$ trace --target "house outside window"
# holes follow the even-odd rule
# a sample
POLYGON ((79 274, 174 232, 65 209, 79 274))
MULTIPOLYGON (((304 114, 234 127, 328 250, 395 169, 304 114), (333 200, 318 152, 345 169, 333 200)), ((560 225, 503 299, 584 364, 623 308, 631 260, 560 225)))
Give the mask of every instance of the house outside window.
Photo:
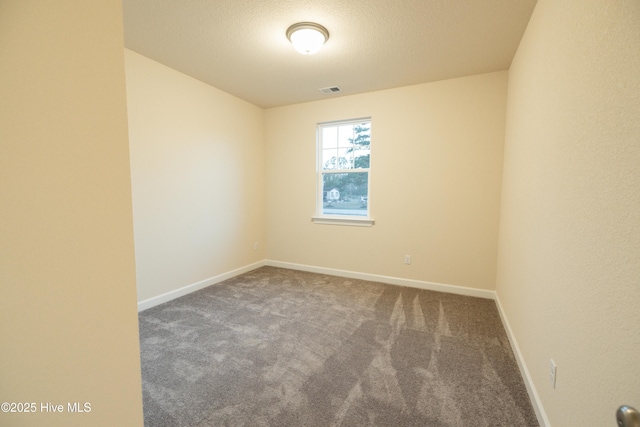
POLYGON ((374 221, 370 218, 369 189, 371 165, 371 118, 360 119, 323 123, 318 124, 317 141, 317 207, 314 222, 333 223, 345 225, 372 225, 374 221))

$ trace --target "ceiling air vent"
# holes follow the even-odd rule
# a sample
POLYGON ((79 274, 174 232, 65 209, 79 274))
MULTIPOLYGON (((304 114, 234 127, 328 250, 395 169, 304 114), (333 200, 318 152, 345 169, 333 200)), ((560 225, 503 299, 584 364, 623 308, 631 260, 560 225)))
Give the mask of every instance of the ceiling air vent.
POLYGON ((318 90, 323 94, 327 95, 341 92, 341 90, 339 87, 335 86, 331 87, 321 88, 318 90))

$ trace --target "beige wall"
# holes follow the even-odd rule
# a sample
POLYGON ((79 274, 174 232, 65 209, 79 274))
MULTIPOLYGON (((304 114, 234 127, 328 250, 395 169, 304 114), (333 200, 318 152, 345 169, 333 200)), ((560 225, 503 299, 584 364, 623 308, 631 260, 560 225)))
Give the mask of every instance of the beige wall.
POLYGON ((33 1, 0 1, 0 246, 0 402, 36 402, 37 414, 0 413, 0 426, 142 426, 142 408, 126 107, 121 2, 33 1), (91 403, 91 413, 67 414, 67 403, 91 403), (42 414, 40 404, 46 402, 63 405, 64 414, 42 414))
POLYGON ((507 72, 494 73, 290 106, 266 110, 267 256, 271 260, 484 289, 494 289, 506 98, 507 72), (370 209, 376 223, 372 228, 315 224, 310 221, 315 211, 316 124, 320 122, 372 116, 372 171, 370 191, 370 209), (412 265, 404 265, 403 257, 406 253, 412 256, 412 265))
POLYGON ((129 50, 125 50, 130 141, 138 296, 141 301, 209 279, 264 259, 264 185, 263 110, 129 50), (254 242, 259 242, 259 250, 254 250, 254 242))
POLYGON ((549 420, 552 426, 615 426, 614 414, 618 405, 629 404, 640 408, 640 309, 640 85, 640 3, 636 0, 568 0, 564 1, 540 0, 510 70, 497 292, 549 420), (548 378, 550 358, 557 362, 557 388, 552 390, 548 378))

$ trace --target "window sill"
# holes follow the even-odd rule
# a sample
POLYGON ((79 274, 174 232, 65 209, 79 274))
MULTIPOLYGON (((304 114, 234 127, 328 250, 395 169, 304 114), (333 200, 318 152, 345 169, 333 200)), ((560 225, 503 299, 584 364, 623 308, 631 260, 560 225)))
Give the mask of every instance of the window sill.
POLYGON ((342 217, 323 217, 313 216, 312 221, 317 224, 337 225, 344 226, 351 226, 370 227, 375 224, 375 220, 371 218, 363 217, 364 218, 342 217))

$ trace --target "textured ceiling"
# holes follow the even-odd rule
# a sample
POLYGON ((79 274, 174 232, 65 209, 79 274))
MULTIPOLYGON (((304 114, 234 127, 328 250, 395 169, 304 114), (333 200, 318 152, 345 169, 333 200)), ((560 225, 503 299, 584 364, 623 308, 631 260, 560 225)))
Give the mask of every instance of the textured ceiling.
POLYGON ((258 106, 266 108, 440 80, 508 69, 535 5, 534 0, 230 0, 123 0, 126 47, 258 106), (284 32, 290 25, 303 21, 317 22, 328 29, 330 38, 320 52, 310 57, 295 52, 284 32), (337 85, 343 90, 340 94, 323 95, 317 89, 337 85))

